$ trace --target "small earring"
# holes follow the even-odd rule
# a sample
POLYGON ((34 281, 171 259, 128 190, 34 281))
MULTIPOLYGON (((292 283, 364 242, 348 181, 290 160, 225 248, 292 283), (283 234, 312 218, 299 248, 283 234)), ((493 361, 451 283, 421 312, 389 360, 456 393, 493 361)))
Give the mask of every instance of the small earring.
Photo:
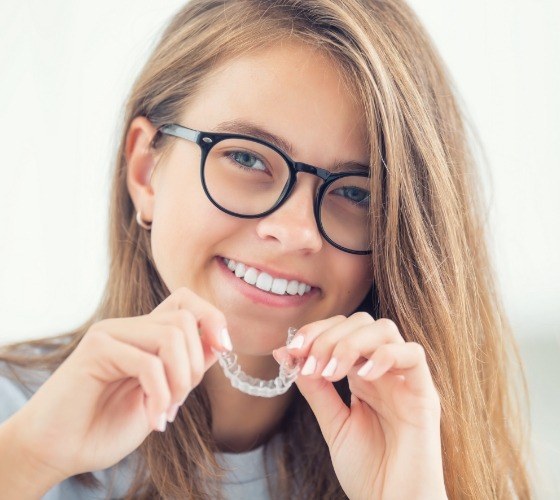
POLYGON ((149 223, 144 222, 141 217, 141 210, 137 211, 136 218, 137 223, 143 228, 149 230, 151 229, 151 222, 149 223))

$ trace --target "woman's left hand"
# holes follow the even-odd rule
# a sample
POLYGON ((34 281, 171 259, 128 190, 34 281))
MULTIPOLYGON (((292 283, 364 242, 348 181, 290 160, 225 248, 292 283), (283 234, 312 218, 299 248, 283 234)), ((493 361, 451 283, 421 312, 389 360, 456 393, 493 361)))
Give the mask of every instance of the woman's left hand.
POLYGON ((296 332, 305 340, 300 348, 290 349, 283 347, 274 351, 274 358, 280 363, 286 356, 306 359, 311 367, 316 363, 313 374, 299 373, 296 384, 314 412, 329 448, 334 469, 342 488, 351 500, 404 498, 409 499, 435 499, 446 498, 441 451, 440 426, 440 401, 428 367, 424 350, 419 343, 404 341, 394 321, 383 318, 376 321, 366 312, 358 312, 349 317, 337 316, 305 325, 296 332), (347 376, 352 395, 350 408, 342 401, 332 382, 340 380, 347 376), (331 376, 322 376, 323 371, 331 359, 337 360, 335 369, 331 376), (357 373, 371 359, 373 366, 363 377, 357 373))

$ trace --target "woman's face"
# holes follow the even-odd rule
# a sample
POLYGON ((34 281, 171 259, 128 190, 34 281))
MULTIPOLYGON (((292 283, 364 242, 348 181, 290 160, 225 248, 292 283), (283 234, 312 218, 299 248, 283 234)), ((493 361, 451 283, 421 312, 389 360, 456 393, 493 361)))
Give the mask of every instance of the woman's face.
MULTIPOLYGON (((313 213, 314 198, 321 179, 309 174, 299 172, 297 183, 289 199, 277 211, 258 219, 237 218, 221 211, 209 201, 203 190, 200 178, 200 149, 197 144, 181 139, 169 139, 174 142, 171 152, 158 164, 151 181, 152 189, 129 182, 137 210, 141 208, 144 220, 152 220, 151 243, 156 266, 163 280, 171 291, 185 285, 225 313, 235 352, 250 355, 267 354, 285 343, 288 327, 300 327, 307 323, 339 314, 349 315, 357 308, 371 287, 370 256, 346 253, 330 245, 320 234, 313 213), (298 279, 314 287, 309 294, 284 296, 262 291, 238 277, 225 266, 223 258, 245 263, 274 276, 298 279)), ((187 127, 204 131, 249 133, 230 122, 245 122, 278 136, 291 145, 293 159, 330 170, 338 162, 352 161, 366 165, 370 162, 364 134, 366 125, 359 106, 351 99, 331 61, 317 51, 299 44, 285 43, 224 63, 206 81, 178 122, 187 127)))

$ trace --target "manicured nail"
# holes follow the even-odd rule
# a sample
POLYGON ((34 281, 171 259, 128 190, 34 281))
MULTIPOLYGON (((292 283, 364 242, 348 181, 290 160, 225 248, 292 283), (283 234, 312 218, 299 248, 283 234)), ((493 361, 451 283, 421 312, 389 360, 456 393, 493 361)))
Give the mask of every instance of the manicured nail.
POLYGON ((368 360, 360 369, 357 373, 358 375, 363 377, 364 376, 371 370, 374 364, 372 360, 368 360))
POLYGON ((175 404, 171 405, 167 413, 167 421, 169 422, 173 422, 175 418, 178 411, 180 405, 178 404, 175 404))
POLYGON ((302 369, 301 372, 302 375, 308 375, 313 374, 316 368, 316 361, 315 357, 311 355, 307 360, 302 369))
POLYGON ((167 416, 165 412, 159 416, 157 425, 156 429, 161 432, 164 432, 167 424, 167 416))
POLYGON ((296 335, 298 336, 294 337, 287 347, 289 349, 293 349, 300 348, 303 346, 304 342, 304 337, 301 335, 296 335))
POLYGON ((321 375, 325 377, 329 377, 333 375, 335 371, 337 366, 337 362, 336 358, 332 357, 322 372, 321 375))
POLYGON ((221 331, 220 334, 220 342, 221 344, 226 350, 231 351, 233 350, 232 343, 230 337, 228 333, 227 328, 224 327, 221 331))

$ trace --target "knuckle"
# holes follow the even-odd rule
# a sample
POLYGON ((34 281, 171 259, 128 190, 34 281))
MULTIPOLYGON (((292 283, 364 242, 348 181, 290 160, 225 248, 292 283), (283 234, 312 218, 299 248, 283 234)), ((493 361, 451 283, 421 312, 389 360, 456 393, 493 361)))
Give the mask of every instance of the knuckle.
POLYGON ((162 409, 167 407, 170 403, 171 395, 166 379, 164 366, 162 360, 157 356, 147 353, 142 353, 139 357, 140 379, 150 390, 149 396, 160 402, 157 406, 161 406, 162 409))
POLYGON ((165 372, 162 360, 158 357, 150 354, 145 354, 147 355, 142 356, 141 362, 143 369, 147 371, 151 376, 157 376, 164 375, 165 372))
POLYGON ((188 300, 191 296, 192 292, 189 288, 185 286, 182 286, 178 288, 173 292, 174 297, 179 301, 184 300, 188 300))
POLYGON ((188 304, 192 302, 193 292, 188 288, 183 286, 176 289, 172 294, 172 301, 175 306, 180 310, 182 310, 188 304))
POLYGON ((375 321, 373 317, 368 313, 364 311, 358 311, 352 314, 352 318, 357 319, 361 321, 373 323, 375 321))
POLYGON ((174 393, 175 391, 175 399, 179 399, 185 394, 190 391, 191 387, 191 385, 187 379, 183 379, 182 381, 177 384, 174 393))
MULTIPOLYGON (((204 375, 204 371, 200 370, 202 371, 197 371, 192 375, 194 375, 193 380, 193 386, 197 386, 202 382, 204 375)), ((187 387, 186 390, 190 390, 191 387, 187 387)))
POLYGON ((305 324, 305 325, 297 329, 297 334, 308 335, 308 334, 315 335, 316 333, 320 334, 325 332, 328 328, 330 326, 334 324, 339 323, 347 319, 345 315, 340 314, 335 316, 305 324))
POLYGON ((375 354, 379 361, 383 362, 394 361, 394 354, 392 350, 392 344, 383 344, 377 348, 375 352, 375 354))
POLYGON ((92 324, 89 330, 91 331, 102 330, 106 328, 108 321, 107 319, 103 319, 101 320, 96 322, 92 324))
POLYGON ((197 323, 196 319, 194 315, 190 310, 184 309, 180 309, 176 311, 176 321, 178 325, 186 331, 186 330, 190 328, 197 323))
POLYGON ((94 328, 92 327, 85 333, 80 343, 82 346, 86 346, 90 349, 94 349, 96 350, 104 347, 104 338, 107 334, 104 329, 98 327, 94 328))
POLYGON ((84 334, 84 339, 86 336, 90 337, 99 333, 105 333, 108 329, 109 325, 109 321, 108 319, 104 319, 102 320, 97 322, 90 326, 85 335, 84 334))
POLYGON ((358 339, 351 337, 345 337, 340 341, 336 347, 336 351, 347 353, 351 353, 360 352, 359 342, 358 339))
POLYGON ((393 349, 394 344, 390 342, 386 343, 382 343, 376 348, 376 352, 380 353, 380 354, 385 356, 390 355, 392 355, 393 349))
POLYGON ((377 320, 377 324, 380 326, 392 336, 396 336, 401 337, 398 327, 394 321, 388 318, 381 318, 377 320))
POLYGON ((163 334, 165 341, 171 343, 175 344, 182 340, 183 334, 182 329, 174 325, 168 325, 165 329, 163 334))
POLYGON ((424 347, 420 344, 416 342, 410 342, 411 348, 415 350, 415 355, 424 360, 426 360, 426 353, 424 347))

